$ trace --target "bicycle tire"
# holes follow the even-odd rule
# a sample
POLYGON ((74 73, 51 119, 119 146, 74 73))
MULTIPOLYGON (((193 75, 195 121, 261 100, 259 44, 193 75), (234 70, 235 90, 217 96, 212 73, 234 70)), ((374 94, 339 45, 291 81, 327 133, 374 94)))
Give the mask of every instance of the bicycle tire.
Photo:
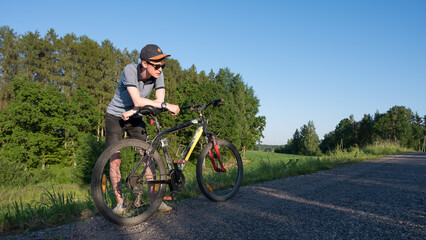
POLYGON ((118 225, 129 226, 138 224, 144 221, 156 212, 162 202, 166 190, 167 184, 159 184, 147 183, 151 180, 166 180, 167 176, 164 164, 157 150, 148 165, 154 170, 147 181, 147 174, 142 176, 142 170, 145 164, 140 164, 137 173, 133 174, 130 179, 135 180, 126 182, 126 178, 131 170, 135 167, 140 158, 145 155, 150 146, 145 141, 134 139, 126 139, 119 142, 106 149, 100 156, 97 161, 93 170, 91 181, 91 187, 92 197, 96 207, 101 214, 110 221, 118 225), (121 191, 124 201, 126 207, 124 212, 119 214, 114 213, 112 209, 117 205, 117 199, 111 182, 110 169, 110 157, 120 150, 121 164, 119 169, 121 173, 121 191))
MULTIPOLYGON (((217 159, 214 148, 212 143, 208 143, 202 150, 199 156, 196 169, 197 181, 201 192, 209 199, 215 202, 220 202, 225 201, 232 197, 237 193, 242 182, 243 174, 243 163, 240 154, 234 145, 227 140, 217 139, 219 150, 223 163, 223 165, 226 170, 225 172, 221 171, 216 171, 213 166, 210 156, 210 152, 217 159)), ((216 167, 220 169, 219 161, 215 160, 216 167)))

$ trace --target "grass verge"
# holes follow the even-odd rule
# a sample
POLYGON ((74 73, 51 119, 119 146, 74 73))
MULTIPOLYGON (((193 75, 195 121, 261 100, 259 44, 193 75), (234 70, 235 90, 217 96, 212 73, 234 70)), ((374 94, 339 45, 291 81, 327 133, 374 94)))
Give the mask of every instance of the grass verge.
MULTIPOLYGON (((36 230, 59 225, 67 223, 92 216, 94 213, 95 207, 90 197, 89 191, 80 189, 79 191, 70 190, 70 186, 66 185, 59 187, 52 186, 48 187, 41 186, 31 187, 27 187, 22 189, 16 190, 13 195, 17 196, 17 192, 23 192, 22 197, 8 205, 2 206, 0 213, 0 235, 6 235, 36 230), (28 200, 28 196, 40 196, 36 199, 28 200)), ((7 191, 3 187, 2 192, 7 191)), ((77 189, 75 186, 71 189, 77 189)), ((4 200, 2 204, 4 205, 4 200)))

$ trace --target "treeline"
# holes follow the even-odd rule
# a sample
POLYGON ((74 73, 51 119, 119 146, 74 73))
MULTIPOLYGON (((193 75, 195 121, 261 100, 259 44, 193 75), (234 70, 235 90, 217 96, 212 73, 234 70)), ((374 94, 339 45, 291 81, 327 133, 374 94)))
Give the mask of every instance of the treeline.
POLYGON ((426 151, 426 115, 421 117, 410 109, 404 106, 394 106, 385 113, 376 112, 373 117, 369 114, 365 114, 361 121, 355 121, 353 115, 340 121, 333 131, 327 133, 321 141, 315 131, 315 127, 312 121, 298 129, 294 133, 293 138, 288 141, 287 145, 276 148, 275 152, 309 155, 319 155, 338 149, 342 150, 354 147, 364 147, 375 143, 390 142, 399 144, 400 146, 409 148, 420 151, 426 151))
MULTIPOLYGON (((0 28, 0 164, 5 167, 0 171, 3 181, 14 178, 13 173, 17 171, 23 173, 50 165, 75 166, 78 179, 86 179, 93 163, 103 149, 104 139, 104 116, 106 108, 114 94, 122 70, 127 63, 138 62, 139 50, 119 50, 107 39, 100 44, 86 36, 78 37, 72 33, 59 37, 52 28, 43 36, 37 31, 19 35, 6 25, 0 28)), ((197 72, 195 65, 184 70, 176 59, 169 59, 164 70, 167 91, 166 101, 180 105, 205 102, 222 96, 225 100, 225 106, 208 112, 210 128, 220 133, 219 137, 230 140, 240 149, 252 149, 263 136, 262 132, 265 126, 265 116, 258 116, 259 101, 254 92, 253 88, 244 83, 241 75, 232 73, 228 68, 221 69, 216 73, 197 72)), ((193 113, 183 111, 179 117, 174 117, 164 113, 161 117, 163 127, 169 127, 196 117, 193 113)), ((171 140, 187 144, 191 137, 183 131, 170 136, 171 140)))
POLYGON ((278 147, 280 146, 278 145, 269 145, 261 144, 257 144, 257 145, 253 147, 254 152, 255 151, 270 152, 274 152, 274 150, 278 147))

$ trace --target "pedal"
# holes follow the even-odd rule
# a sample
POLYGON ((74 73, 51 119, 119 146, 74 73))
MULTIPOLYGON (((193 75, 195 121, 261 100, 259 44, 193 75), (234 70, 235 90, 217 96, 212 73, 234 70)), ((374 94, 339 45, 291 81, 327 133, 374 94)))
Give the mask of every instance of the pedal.
POLYGON ((183 159, 179 160, 174 160, 173 163, 180 164, 186 163, 187 161, 183 159))
POLYGON ((176 199, 176 194, 174 192, 170 192, 170 196, 166 196, 162 199, 164 200, 169 201, 175 201, 176 199))

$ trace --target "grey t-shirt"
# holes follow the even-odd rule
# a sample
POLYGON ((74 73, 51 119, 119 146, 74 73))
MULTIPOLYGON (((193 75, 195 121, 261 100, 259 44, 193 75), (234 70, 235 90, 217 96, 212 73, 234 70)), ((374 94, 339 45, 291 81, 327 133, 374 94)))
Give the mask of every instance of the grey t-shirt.
POLYGON ((123 71, 119 80, 116 92, 113 98, 107 108, 107 113, 117 117, 121 117, 121 114, 126 111, 130 110, 134 108, 134 104, 128 91, 127 92, 127 87, 131 86, 133 87, 137 87, 142 98, 148 98, 153 88, 158 89, 165 88, 164 82, 163 71, 158 78, 153 78, 146 80, 142 79, 140 72, 141 72, 141 65, 139 64, 131 63, 126 66, 123 71))

